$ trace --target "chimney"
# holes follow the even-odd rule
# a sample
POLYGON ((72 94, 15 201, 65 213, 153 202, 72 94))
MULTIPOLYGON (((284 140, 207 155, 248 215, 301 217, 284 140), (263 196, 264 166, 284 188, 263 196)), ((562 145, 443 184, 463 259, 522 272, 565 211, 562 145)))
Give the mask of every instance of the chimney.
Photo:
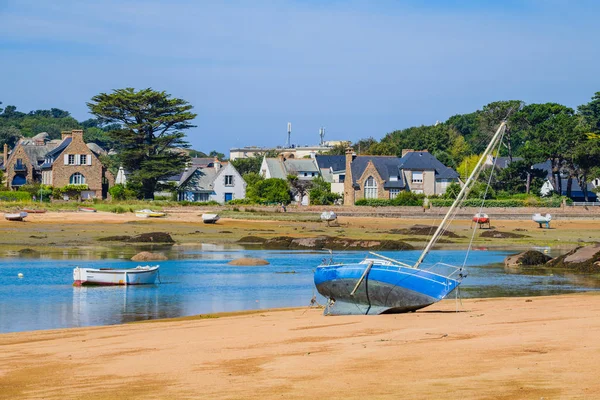
POLYGON ((279 153, 278 156, 279 157, 281 161, 285 161, 286 159, 284 153, 279 153))
POLYGON ((348 205, 352 206, 355 202, 355 194, 353 184, 353 180, 351 168, 352 162, 356 156, 352 148, 348 147, 345 153, 345 162, 346 160, 344 187, 344 205, 348 205))
POLYGON ((215 170, 215 171, 219 171, 221 169, 222 165, 221 163, 215 155, 213 163, 215 170))
POLYGON ((71 137, 72 135, 73 141, 79 141, 83 142, 83 130, 72 130, 71 137))
POLYGON ((8 145, 6 144, 4 144, 3 151, 3 164, 6 165, 8 156, 8 145))
POLYGON ((71 137, 72 136, 71 132, 67 131, 62 131, 61 134, 61 140, 65 140, 67 137, 71 137))
POLYGON ((413 149, 402 149, 402 157, 404 157, 407 153, 411 152, 415 152, 414 151, 413 149))

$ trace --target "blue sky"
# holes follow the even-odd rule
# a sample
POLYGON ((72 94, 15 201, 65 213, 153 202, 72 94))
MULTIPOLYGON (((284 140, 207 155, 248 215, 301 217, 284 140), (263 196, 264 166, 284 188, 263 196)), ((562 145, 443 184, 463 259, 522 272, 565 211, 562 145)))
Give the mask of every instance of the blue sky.
POLYGON ((94 94, 124 87, 159 89, 189 101, 195 106, 197 128, 188 132, 189 140, 195 149, 206 151, 215 149, 227 153, 230 147, 252 145, 267 146, 285 144, 287 121, 293 124, 292 142, 303 145, 317 143, 319 126, 326 127, 326 140, 355 140, 371 136, 379 139, 392 130, 442 121, 455 114, 471 112, 494 100, 521 99, 529 103, 553 101, 573 107, 587 102, 600 87, 600 49, 598 45, 600 4, 593 1, 528 0, 490 1, 477 0, 379 1, 265 1, 121 0, 87 1, 0 0, 0 102, 16 105, 20 111, 58 107, 69 111, 80 121, 88 118, 86 103, 94 94))

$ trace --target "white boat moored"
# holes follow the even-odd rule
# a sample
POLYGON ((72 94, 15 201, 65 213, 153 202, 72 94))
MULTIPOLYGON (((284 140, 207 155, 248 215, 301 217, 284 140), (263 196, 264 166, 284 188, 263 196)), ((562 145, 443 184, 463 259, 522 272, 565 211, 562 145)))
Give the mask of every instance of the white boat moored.
POLYGON ((202 214, 202 218, 204 223, 209 224, 213 223, 212 224, 216 223, 219 219, 219 215, 217 214, 202 214))
POLYGON ((18 213, 6 213, 5 215, 5 219, 11 221, 23 221, 26 216, 27 218, 28 214, 27 212, 20 212, 18 213))
POLYGON ((74 286, 91 285, 131 285, 154 284, 159 270, 159 265, 155 266, 138 266, 135 268, 123 269, 101 268, 84 268, 76 267, 73 271, 74 286))

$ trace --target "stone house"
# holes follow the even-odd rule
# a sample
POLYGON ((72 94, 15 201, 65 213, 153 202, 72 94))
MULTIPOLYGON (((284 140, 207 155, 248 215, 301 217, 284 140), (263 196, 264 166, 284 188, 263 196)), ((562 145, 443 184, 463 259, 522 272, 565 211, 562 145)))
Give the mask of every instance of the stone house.
POLYGON ((352 150, 348 150, 345 157, 346 161, 344 185, 344 205, 353 205, 356 201, 364 198, 369 199, 393 199, 402 191, 410 191, 428 196, 444 194, 449 183, 459 182, 459 176, 457 172, 443 164, 427 151, 417 151, 409 150, 403 151, 403 157, 399 158, 395 156, 357 156, 353 154, 352 150))
POLYGON ((324 181, 331 184, 331 192, 343 196, 344 192, 344 185, 346 172, 345 167, 345 155, 316 155, 315 160, 320 171, 320 173, 324 181))
POLYGON ((191 166, 186 169, 179 180, 178 189, 178 201, 191 201, 200 202, 215 201, 221 204, 237 199, 244 199, 246 195, 246 190, 247 184, 234 166, 230 163, 221 162, 215 158, 208 162, 192 161, 191 166))
POLYGON ((48 141, 46 133, 37 135, 33 138, 21 140, 10 154, 4 167, 7 178, 7 186, 13 190, 25 184, 32 183, 40 183, 54 187, 63 187, 70 184, 87 184, 89 189, 81 193, 82 199, 101 198, 107 198, 108 188, 114 184, 114 176, 100 161, 99 156, 106 152, 94 143, 86 144, 83 139, 83 130, 75 130, 71 132, 62 132, 61 140, 48 141))

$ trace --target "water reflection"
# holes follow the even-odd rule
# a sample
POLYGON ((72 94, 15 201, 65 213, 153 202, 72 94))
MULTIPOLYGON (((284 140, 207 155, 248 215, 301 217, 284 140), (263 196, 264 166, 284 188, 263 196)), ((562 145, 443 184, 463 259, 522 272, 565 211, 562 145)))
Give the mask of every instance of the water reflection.
MULTIPOLYGON (((313 277, 314 268, 327 253, 311 251, 234 250, 226 247, 200 246, 195 247, 171 246, 167 251, 172 259, 161 263, 160 278, 162 284, 134 287, 72 287, 72 268, 83 264, 82 253, 75 257, 68 251, 63 252, 65 257, 59 261, 42 254, 40 258, 0 258, 0 332, 82 326, 115 324, 133 321, 217 312, 278 307, 307 306, 315 292, 313 277), (227 261, 242 256, 268 259, 270 265, 254 267, 228 266, 227 261), (22 279, 17 278, 19 271, 25 275, 22 279)), ((460 289, 463 297, 525 296, 575 292, 585 290, 600 290, 600 277, 591 275, 562 274, 542 269, 532 270, 506 271, 501 262, 508 253, 501 251, 472 251, 468 265, 469 275, 460 289)), ((85 265, 92 267, 133 267, 138 264, 128 260, 131 248, 115 248, 99 254, 94 251, 95 258, 85 260, 85 265)), ((432 252, 431 260, 462 264, 465 255, 464 251, 441 250, 432 252)), ((367 252, 339 252, 334 254, 335 261, 355 261, 365 256, 367 252)), ((414 261, 419 255, 418 251, 402 252, 383 252, 384 255, 414 261)), ((53 254, 59 254, 64 249, 58 249, 53 254)))

